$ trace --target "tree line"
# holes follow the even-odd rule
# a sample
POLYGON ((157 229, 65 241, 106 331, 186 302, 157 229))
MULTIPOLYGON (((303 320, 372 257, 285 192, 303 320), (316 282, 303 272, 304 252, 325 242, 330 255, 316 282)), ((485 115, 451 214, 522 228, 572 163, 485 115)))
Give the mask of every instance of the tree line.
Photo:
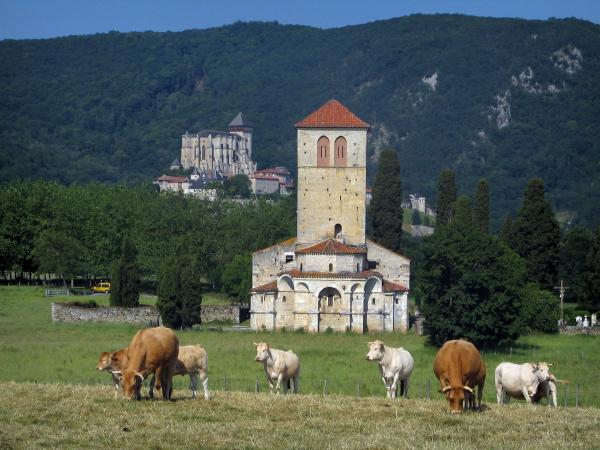
POLYGON ((571 288, 567 300, 579 302, 579 307, 589 312, 600 311, 600 227, 595 235, 583 228, 575 228, 562 235, 552 207, 545 196, 543 180, 532 178, 524 190, 522 204, 514 221, 508 215, 500 234, 490 235, 490 185, 484 178, 478 182, 472 201, 468 196, 457 197, 456 177, 451 169, 442 170, 438 179, 435 233, 415 247, 402 233, 402 221, 400 167, 394 149, 381 152, 380 166, 373 189, 373 199, 370 209, 371 234, 374 240, 396 251, 401 251, 413 257, 413 272, 412 289, 419 307, 425 318, 425 331, 431 343, 440 345, 449 339, 464 337, 483 347, 503 346, 514 342, 520 334, 531 332, 558 332, 559 307, 557 294, 554 289, 560 278, 571 288))
POLYGON ((133 186, 95 184, 63 186, 55 182, 41 181, 15 181, 0 186, 0 270, 6 279, 16 272, 23 272, 29 275, 50 273, 65 279, 84 277, 88 279, 109 278, 114 266, 125 253, 134 252, 141 279, 156 280, 162 266, 173 258, 180 261, 187 261, 203 282, 238 299, 246 299, 249 291, 251 266, 250 257, 251 252, 293 235, 295 231, 295 198, 282 198, 276 201, 260 199, 243 203, 228 200, 209 202, 175 193, 159 193, 150 185, 133 186), (126 238, 130 239, 133 250, 122 247, 126 238))

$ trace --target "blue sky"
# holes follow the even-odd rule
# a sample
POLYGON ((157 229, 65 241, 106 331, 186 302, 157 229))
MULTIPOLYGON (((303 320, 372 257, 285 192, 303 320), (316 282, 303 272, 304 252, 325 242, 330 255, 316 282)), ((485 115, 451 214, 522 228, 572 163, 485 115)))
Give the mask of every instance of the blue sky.
POLYGON ((600 0, 300 0, 221 0, 215 1, 195 0, 172 0, 168 1, 144 0, 0 0, 0 39, 44 38, 69 35, 90 34, 114 30, 121 31, 179 31, 192 28, 209 28, 238 21, 277 21, 284 24, 300 24, 328 28, 361 23, 418 13, 460 13, 479 16, 512 17, 535 19, 574 17, 600 23, 600 0))

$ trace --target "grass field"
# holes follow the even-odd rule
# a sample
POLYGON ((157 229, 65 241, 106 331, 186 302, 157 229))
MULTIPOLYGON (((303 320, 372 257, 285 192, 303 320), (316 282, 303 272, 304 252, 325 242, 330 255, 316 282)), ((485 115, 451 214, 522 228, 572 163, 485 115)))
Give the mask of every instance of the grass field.
MULTIPOLYGON (((314 335, 293 332, 281 333, 260 333, 220 332, 186 330, 177 332, 182 344, 200 343, 207 349, 209 356, 209 384, 212 390, 254 391, 257 378, 263 391, 266 387, 261 366, 254 362, 253 341, 266 341, 278 348, 293 348, 302 360, 301 393, 321 394, 327 379, 327 394, 339 394, 367 396, 383 397, 384 390, 375 365, 364 360, 367 349, 365 341, 380 338, 390 346, 403 346, 411 352, 415 360, 415 367, 408 395, 413 399, 426 397, 429 385, 432 399, 440 399, 441 395, 437 393, 437 382, 431 368, 436 349, 427 345, 422 337, 392 333, 383 335, 330 334, 314 335)), ((53 324, 50 317, 51 300, 43 296, 43 289, 30 287, 0 287, 0 382, 25 382, 109 385, 109 375, 95 371, 96 360, 101 351, 117 349, 126 345, 137 330, 136 326, 111 324, 53 324)), ((485 352, 483 356, 488 370, 484 401, 490 404, 495 401, 493 370, 499 362, 509 360, 514 362, 545 361, 553 363, 553 370, 558 377, 572 381, 567 388, 567 406, 574 406, 578 384, 580 405, 600 407, 600 393, 595 387, 600 364, 599 339, 589 336, 527 336, 520 339, 513 349, 513 354, 485 352)), ((176 377, 175 387, 177 395, 188 395, 187 379, 176 377)), ((559 402, 564 403, 564 390, 560 387, 559 402)), ((143 301, 152 302, 153 298, 147 297, 143 301)), ((96 300, 107 296, 93 296, 96 300)))
POLYGON ((348 396, 325 396, 317 395, 277 396, 261 393, 215 392, 213 400, 192 400, 176 394, 173 402, 143 400, 137 403, 114 399, 109 386, 58 385, 0 382, 3 394, 0 398, 0 448, 99 448, 122 449, 159 448, 294 449, 388 449, 411 448, 453 449, 530 448, 597 448, 600 441, 600 408, 552 408, 514 404, 507 406, 490 405, 481 413, 469 412, 457 417, 448 413, 444 402, 408 399, 389 401, 381 397, 355 398, 348 396))

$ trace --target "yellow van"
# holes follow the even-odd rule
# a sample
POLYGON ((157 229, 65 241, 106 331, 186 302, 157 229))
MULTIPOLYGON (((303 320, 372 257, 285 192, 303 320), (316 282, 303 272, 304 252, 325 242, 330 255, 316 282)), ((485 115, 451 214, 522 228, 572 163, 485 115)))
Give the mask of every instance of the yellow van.
POLYGON ((92 292, 97 293, 109 293, 110 291, 111 286, 110 282, 100 282, 91 288, 92 292))

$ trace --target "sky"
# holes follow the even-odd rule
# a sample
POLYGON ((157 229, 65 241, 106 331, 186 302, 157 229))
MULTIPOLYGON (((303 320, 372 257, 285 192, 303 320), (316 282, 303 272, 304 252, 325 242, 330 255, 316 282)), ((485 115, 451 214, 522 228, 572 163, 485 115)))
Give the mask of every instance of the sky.
POLYGON ((111 31, 178 31, 195 28, 202 29, 229 24, 239 20, 246 21, 277 21, 283 24, 298 24, 326 28, 340 27, 413 14, 454 13, 482 16, 538 19, 574 17, 600 24, 600 0, 211 0, 0 0, 0 39, 32 39, 62 36, 101 33, 111 31))

